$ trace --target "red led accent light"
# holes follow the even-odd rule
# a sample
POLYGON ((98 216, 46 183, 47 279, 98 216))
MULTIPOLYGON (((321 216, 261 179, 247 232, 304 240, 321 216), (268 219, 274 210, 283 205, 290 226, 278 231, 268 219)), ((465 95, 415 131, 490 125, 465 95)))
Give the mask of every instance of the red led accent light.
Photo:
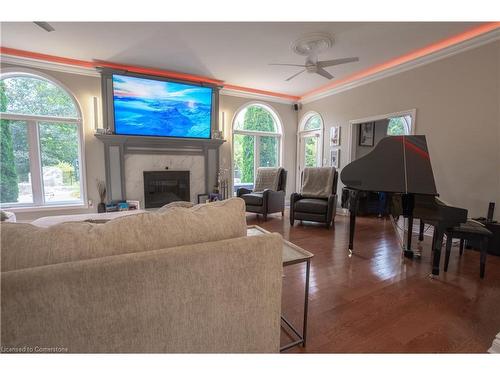
POLYGON ((500 22, 493 22, 489 23, 486 23, 459 34, 432 44, 377 65, 371 67, 330 83, 316 89, 310 91, 302 95, 301 100, 309 96, 320 93, 339 86, 348 83, 361 79, 411 61, 425 56, 457 44, 500 28, 500 22))
POLYGON ((6 47, 0 47, 0 55, 9 55, 62 64, 91 69, 99 67, 130 71, 135 73, 146 74, 195 82, 208 83, 223 86, 228 89, 280 98, 293 101, 297 101, 326 91, 331 89, 375 74, 436 52, 495 30, 500 28, 500 22, 490 22, 478 26, 459 34, 382 63, 371 67, 330 83, 299 96, 228 84, 224 84, 224 81, 206 77, 152 68, 128 65, 104 61, 87 61, 22 50, 6 47))

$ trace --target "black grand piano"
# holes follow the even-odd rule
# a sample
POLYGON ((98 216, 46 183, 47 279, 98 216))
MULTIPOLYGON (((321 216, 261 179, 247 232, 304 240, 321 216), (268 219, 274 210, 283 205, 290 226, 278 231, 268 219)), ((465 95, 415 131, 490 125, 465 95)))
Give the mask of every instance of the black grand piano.
POLYGON ((402 215, 408 219, 408 233, 407 246, 404 250, 404 255, 411 258, 414 254, 411 248, 411 237, 413 225, 413 219, 417 218, 434 227, 434 234, 432 244, 433 255, 432 274, 439 275, 439 264, 444 232, 449 228, 466 222, 468 210, 450 206, 439 200, 432 169, 425 136, 421 135, 388 136, 382 139, 370 153, 352 162, 343 168, 340 176, 348 195, 345 206, 350 210, 349 255, 353 254, 354 246, 355 223, 360 193, 369 192, 380 192, 386 194, 390 212, 395 217, 402 215))

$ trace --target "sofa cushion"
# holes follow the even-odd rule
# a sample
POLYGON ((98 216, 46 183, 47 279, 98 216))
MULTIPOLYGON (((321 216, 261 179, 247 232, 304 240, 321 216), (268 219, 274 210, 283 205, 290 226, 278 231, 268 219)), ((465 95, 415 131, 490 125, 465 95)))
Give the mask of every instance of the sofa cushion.
POLYGON ((245 194, 240 197, 245 201, 245 203, 248 205, 262 206, 263 204, 263 193, 248 193, 250 194, 245 194))
POLYGON ((246 236, 245 206, 243 200, 235 198, 229 200, 200 205, 190 208, 173 207, 162 213, 150 212, 117 218, 104 224, 96 224, 85 222, 67 222, 45 228, 23 223, 1 223, 1 268, 5 271, 121 254, 161 249, 204 242, 209 242, 246 236))
POLYGON ((296 202, 294 208, 295 211, 303 212, 316 213, 322 214, 327 212, 328 206, 328 201, 323 199, 304 198, 296 202))

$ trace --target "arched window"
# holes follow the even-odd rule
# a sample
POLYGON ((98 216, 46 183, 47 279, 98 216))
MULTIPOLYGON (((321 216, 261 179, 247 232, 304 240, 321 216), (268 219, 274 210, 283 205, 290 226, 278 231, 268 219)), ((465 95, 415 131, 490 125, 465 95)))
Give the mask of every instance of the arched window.
POLYGON ((276 167, 281 165, 282 132, 281 127, 281 123, 275 111, 270 107, 266 105, 258 103, 251 103, 238 111, 233 122, 233 164, 234 182, 233 186, 235 191, 240 187, 253 188, 257 167, 276 167))
POLYGON ((0 177, 0 203, 2 207, 80 204, 84 202, 82 183, 81 156, 81 114, 75 99, 60 85, 46 77, 24 72, 13 72, 0 75, 1 154, 0 177))
POLYGON ((304 115, 299 125, 298 140, 298 167, 297 182, 300 183, 300 178, 302 170, 307 167, 318 167, 322 165, 323 135, 323 121, 320 115, 316 112, 309 112, 304 115))

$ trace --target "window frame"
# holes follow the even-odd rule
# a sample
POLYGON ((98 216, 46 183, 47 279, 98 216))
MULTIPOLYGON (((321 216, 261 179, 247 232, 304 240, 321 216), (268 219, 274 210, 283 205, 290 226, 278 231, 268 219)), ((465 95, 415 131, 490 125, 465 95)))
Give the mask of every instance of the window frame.
POLYGON ((5 68, 0 74, 0 80, 15 77, 30 77, 35 79, 44 80, 58 87, 62 90, 70 97, 77 112, 77 118, 40 115, 32 115, 4 112, 0 112, 0 118, 5 120, 24 121, 27 126, 31 181, 33 197, 33 203, 0 203, 1 209, 8 209, 12 211, 30 211, 49 210, 70 208, 88 208, 87 200, 86 177, 84 137, 83 126, 83 120, 81 106, 73 94, 65 85, 54 78, 41 72, 29 69, 19 68, 5 68), (81 197, 79 201, 68 201, 46 202, 44 195, 43 177, 41 159, 41 148, 39 134, 39 123, 48 122, 70 124, 76 124, 78 137, 78 157, 80 180, 80 193, 81 197))
POLYGON ((278 140, 278 149, 277 154, 279 167, 283 167, 283 128, 281 119, 278 114, 277 111, 268 104, 256 101, 248 102, 241 106, 234 114, 232 122, 232 134, 231 138, 232 142, 231 158, 232 178, 231 177, 232 190, 234 190, 234 139, 235 135, 243 135, 254 136, 254 179, 253 183, 255 184, 256 173, 260 163, 260 137, 267 136, 276 137, 278 140), (277 131, 275 132, 236 129, 237 120, 242 111, 253 106, 258 106, 266 110, 273 118, 277 131))

